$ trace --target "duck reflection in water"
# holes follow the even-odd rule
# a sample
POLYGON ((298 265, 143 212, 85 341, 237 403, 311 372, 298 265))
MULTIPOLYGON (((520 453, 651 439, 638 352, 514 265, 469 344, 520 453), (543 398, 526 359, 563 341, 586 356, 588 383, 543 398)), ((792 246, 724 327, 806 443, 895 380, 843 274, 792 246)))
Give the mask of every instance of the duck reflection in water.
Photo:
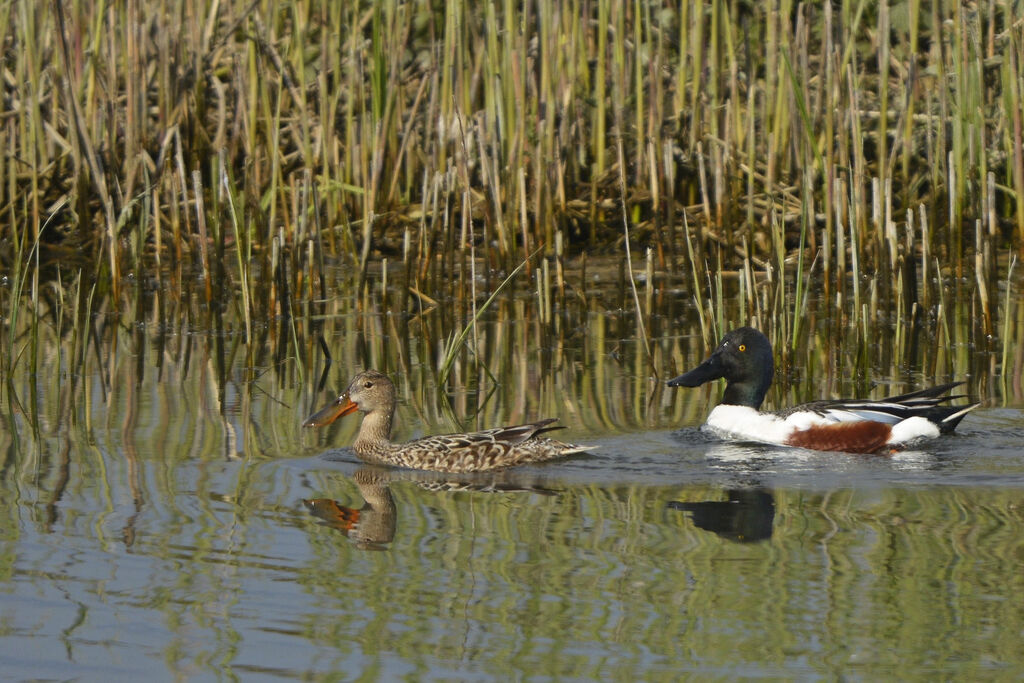
POLYGON ((492 473, 488 476, 468 474, 455 479, 450 476, 437 473, 410 471, 397 471, 382 467, 364 466, 356 470, 352 475, 365 504, 359 509, 345 506, 331 498, 303 499, 303 503, 313 515, 323 520, 324 525, 338 530, 355 542, 358 548, 369 550, 386 550, 395 536, 397 524, 397 507, 389 485, 394 481, 412 481, 424 490, 436 492, 513 493, 535 493, 548 496, 558 493, 542 485, 535 477, 516 475, 506 471, 492 473))
POLYGON ((325 525, 337 529, 354 541, 359 548, 371 550, 385 550, 394 537, 396 530, 396 505, 389 487, 388 470, 370 467, 358 469, 352 476, 364 501, 364 505, 358 509, 344 506, 330 498, 304 499, 303 503, 313 515, 323 520, 325 525))
POLYGON ((756 542, 769 539, 772 533, 775 510, 774 498, 770 490, 759 488, 733 489, 726 490, 727 500, 692 502, 670 501, 666 508, 691 512, 692 523, 698 528, 709 531, 729 540, 742 543, 756 542))

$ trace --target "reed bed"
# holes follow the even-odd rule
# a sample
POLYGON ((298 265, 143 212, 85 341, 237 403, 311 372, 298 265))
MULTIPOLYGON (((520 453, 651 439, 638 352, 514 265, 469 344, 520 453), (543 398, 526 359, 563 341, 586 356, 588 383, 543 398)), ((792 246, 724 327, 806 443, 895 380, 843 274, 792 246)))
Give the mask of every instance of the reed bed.
MULTIPOLYGON (((140 322, 125 326, 104 302, 90 309, 90 286, 72 282, 65 289, 84 301, 80 320, 56 320, 59 311, 78 307, 47 293, 39 297, 39 315, 19 318, 15 339, 39 351, 32 371, 23 362, 0 381, 0 449, 26 479, 38 476, 27 457, 40 459, 42 472, 57 472, 67 451, 58 444, 94 442, 98 430, 137 431, 136 439, 189 445, 184 451, 205 457, 227 456, 263 457, 296 454, 328 444, 350 444, 359 420, 344 420, 327 432, 300 429, 301 419, 345 385, 357 369, 375 367, 395 378, 401 396, 399 439, 434 432, 484 428, 557 415, 579 440, 647 430, 665 430, 701 422, 720 387, 685 390, 669 388, 649 375, 649 366, 687 368, 696 366, 709 352, 699 335, 677 333, 679 319, 692 324, 695 311, 649 318, 652 361, 634 331, 632 310, 610 312, 595 296, 587 310, 566 318, 557 333, 543 321, 534 296, 498 297, 478 317, 475 336, 467 339, 443 377, 440 361, 451 350, 443 321, 431 313, 409 321, 376 306, 357 312, 355 294, 330 299, 316 324, 335 361, 329 364, 317 344, 295 359, 291 326, 254 325, 255 340, 247 341, 243 319, 229 311, 204 321, 201 295, 162 311, 148 294, 128 296, 140 322)), ((983 353, 965 343, 937 344, 924 327, 915 328, 902 348, 875 337, 863 345, 858 328, 835 336, 821 321, 828 313, 812 306, 805 322, 807 341, 780 366, 767 405, 781 407, 826 396, 880 396, 956 378, 970 378, 970 395, 1018 406, 1024 403, 1024 306, 1018 303, 1011 313, 1006 377, 993 374, 1000 354, 983 353)), ((958 306, 949 333, 956 338, 970 333, 970 318, 958 306)), ((301 339, 312 335, 302 318, 294 326, 301 339)), ((772 342, 781 343, 786 330, 771 328, 772 342)), ((726 316, 737 315, 736 305, 728 302, 726 316)), ((663 301, 655 308, 670 311, 673 302, 663 301)))
POLYGON ((1016 3, 870 5, 864 2, 663 4, 562 0, 547 3, 307 2, 33 2, 13 0, 1 12, 4 111, 0 133, 0 261, 5 271, 4 371, 32 355, 16 316, 38 316, 41 290, 57 291, 61 320, 77 319, 84 335, 97 310, 137 319, 155 312, 162 325, 176 325, 175 315, 197 316, 208 329, 226 314, 244 327, 244 352, 254 359, 269 327, 290 342, 278 352, 308 368, 333 297, 350 297, 357 309, 397 312, 449 343, 436 361, 447 368, 479 346, 478 309, 507 281, 509 297, 535 292, 543 334, 561 337, 597 302, 622 314, 620 336, 645 340, 645 375, 680 361, 656 352, 657 320, 677 319, 685 305, 696 309, 704 345, 732 324, 751 321, 774 330, 776 344, 795 362, 822 328, 855 339, 866 364, 880 329, 891 335, 899 354, 927 335, 938 345, 977 344, 989 350, 1015 336, 1010 257, 1024 248, 1022 121, 1024 20, 1016 3), (617 294, 592 287, 598 256, 619 266, 617 294))

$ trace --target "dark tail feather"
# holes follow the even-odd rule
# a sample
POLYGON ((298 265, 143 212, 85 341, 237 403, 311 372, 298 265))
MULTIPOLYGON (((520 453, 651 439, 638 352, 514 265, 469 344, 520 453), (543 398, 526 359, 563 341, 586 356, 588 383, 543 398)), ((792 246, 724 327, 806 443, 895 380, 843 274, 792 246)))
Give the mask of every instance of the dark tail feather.
POLYGON ((551 423, 557 422, 558 418, 550 418, 534 423, 539 428, 532 434, 535 436, 551 431, 565 429, 565 425, 552 425, 551 423))
MULTIPOLYGON (((953 382, 923 389, 905 394, 879 399, 880 402, 887 402, 900 403, 922 398, 939 399, 941 395, 964 383, 962 382, 953 382)), ((958 398, 962 398, 962 396, 949 396, 940 398, 941 401, 946 401, 958 398)))
POLYGON ((553 423, 557 421, 557 418, 549 418, 535 422, 500 428, 493 430, 494 437, 499 440, 515 444, 537 436, 548 431, 565 428, 562 426, 549 426, 553 423))
POLYGON ((981 405, 979 402, 968 406, 942 409, 943 415, 937 422, 941 434, 947 434, 952 433, 956 427, 966 414, 981 405))
POLYGON ((954 382, 924 389, 888 399, 893 402, 897 402, 912 405, 916 404, 923 406, 930 403, 936 406, 927 411, 926 416, 932 421, 937 424, 942 434, 952 433, 966 414, 978 407, 981 403, 974 403, 968 406, 938 407, 937 404, 967 397, 963 395, 941 396, 954 388, 963 384, 963 382, 954 382))

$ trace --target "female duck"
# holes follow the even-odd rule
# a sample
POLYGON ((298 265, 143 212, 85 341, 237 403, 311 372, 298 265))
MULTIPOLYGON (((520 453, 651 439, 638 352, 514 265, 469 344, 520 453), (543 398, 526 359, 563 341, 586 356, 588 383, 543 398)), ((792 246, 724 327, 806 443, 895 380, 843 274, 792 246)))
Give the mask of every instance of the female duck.
POLYGON ((952 432, 963 417, 979 405, 955 406, 941 405, 961 396, 942 396, 961 383, 951 383, 897 396, 875 400, 862 399, 817 401, 774 413, 759 411, 774 375, 772 348, 766 336, 752 327, 743 327, 727 333, 708 359, 698 367, 669 381, 668 386, 695 387, 722 377, 728 382, 722 400, 707 417, 706 427, 730 438, 828 451, 875 453, 897 450, 916 441, 952 432))
POLYGON ((390 437, 397 400, 395 387, 388 377, 376 370, 367 370, 356 375, 339 398, 307 419, 302 426, 311 427, 324 426, 343 416, 359 410, 364 415, 357 437, 352 447, 359 458, 369 463, 453 473, 485 471, 543 461, 588 451, 593 447, 568 444, 540 435, 557 427, 548 426, 557 420, 552 418, 526 424, 470 433, 429 436, 402 444, 390 443, 390 437))

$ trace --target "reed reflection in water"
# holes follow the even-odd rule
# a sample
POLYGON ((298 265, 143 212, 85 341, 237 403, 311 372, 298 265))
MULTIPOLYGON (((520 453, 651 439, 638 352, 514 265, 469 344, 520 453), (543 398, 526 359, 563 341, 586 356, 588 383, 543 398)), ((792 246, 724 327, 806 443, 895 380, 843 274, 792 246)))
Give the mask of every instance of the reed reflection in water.
POLYGON ((780 377, 768 400, 774 407, 812 398, 915 388, 934 377, 969 376, 971 393, 991 401, 928 451, 889 460, 723 446, 697 430, 721 388, 668 392, 657 378, 699 363, 710 350, 695 321, 683 314, 650 317, 651 357, 638 343, 633 316, 595 301, 546 325, 540 322, 528 294, 511 292, 484 315, 443 383, 435 372, 446 343, 466 319, 425 311, 409 318, 334 297, 316 317, 254 327, 258 338, 249 343, 231 315, 213 316, 183 300, 180 320, 152 301, 133 309, 140 317, 103 310, 80 330, 41 309, 38 325, 14 332, 38 335, 36 366, 20 363, 4 381, 0 544, 0 644, 6 671, 17 677, 73 678, 86 666, 102 675, 224 676, 330 677, 356 671, 371 677, 412 676, 628 678, 674 676, 882 677, 915 670, 966 678, 1022 669, 1019 564, 1024 552, 1021 400, 984 373, 993 358, 962 343, 933 342, 922 332, 915 352, 903 356, 830 332, 824 312, 808 315, 809 344, 780 352, 780 377), (366 481, 348 449, 356 421, 311 434, 299 423, 358 368, 383 368, 395 377, 400 397, 398 439, 559 415, 567 437, 600 447, 589 456, 463 481, 392 469, 366 481), (755 501, 753 527, 713 525, 699 512, 730 499, 755 501), (317 498, 348 534, 348 539, 303 503, 317 498), (322 335, 334 360, 322 388, 322 335), (851 371, 867 363, 880 387, 851 371))

